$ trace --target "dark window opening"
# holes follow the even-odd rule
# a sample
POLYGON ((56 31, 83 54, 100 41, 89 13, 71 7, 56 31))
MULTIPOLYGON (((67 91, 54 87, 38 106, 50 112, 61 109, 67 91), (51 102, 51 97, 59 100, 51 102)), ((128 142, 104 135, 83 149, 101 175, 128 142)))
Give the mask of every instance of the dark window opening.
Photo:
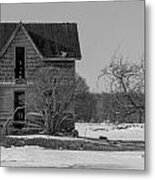
POLYGON ((16 50, 15 55, 15 78, 18 79, 24 79, 25 77, 25 48, 23 47, 16 47, 15 52, 16 50))
POLYGON ((15 92, 14 93, 14 110, 16 111, 14 115, 14 121, 16 122, 20 121, 24 121, 25 119, 25 105, 24 107, 25 103, 25 92, 23 91, 17 91, 15 92), (17 109, 20 108, 22 109, 17 109))

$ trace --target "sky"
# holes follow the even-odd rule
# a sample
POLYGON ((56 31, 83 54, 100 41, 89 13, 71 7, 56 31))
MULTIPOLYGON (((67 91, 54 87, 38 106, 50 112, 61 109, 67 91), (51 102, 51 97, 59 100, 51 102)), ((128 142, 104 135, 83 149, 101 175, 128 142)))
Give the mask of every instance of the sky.
POLYGON ((130 59, 136 59, 141 56, 144 52, 144 1, 138 0, 132 1, 127 1, 93 2, 55 3, 39 3, 23 4, 25 3, 17 4, 1 4, 1 21, 14 21, 18 22, 21 20, 25 22, 74 22, 78 24, 79 39, 81 48, 82 58, 80 61, 76 61, 76 70, 80 75, 86 79, 86 81, 92 92, 102 92, 104 89, 102 82, 99 82, 97 87, 97 79, 100 74, 102 69, 110 63, 110 58, 113 54, 115 50, 119 47, 119 51, 125 55, 130 57, 130 59))

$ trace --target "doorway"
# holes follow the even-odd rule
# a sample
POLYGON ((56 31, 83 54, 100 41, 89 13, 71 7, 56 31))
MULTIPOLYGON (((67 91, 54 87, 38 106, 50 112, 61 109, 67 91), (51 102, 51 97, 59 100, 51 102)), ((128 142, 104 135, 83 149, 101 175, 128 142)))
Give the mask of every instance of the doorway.
POLYGON ((14 108, 15 112, 14 117, 14 123, 20 125, 18 124, 22 124, 22 121, 24 125, 25 117, 25 106, 24 108, 25 102, 25 92, 23 91, 15 91, 14 94, 14 108))

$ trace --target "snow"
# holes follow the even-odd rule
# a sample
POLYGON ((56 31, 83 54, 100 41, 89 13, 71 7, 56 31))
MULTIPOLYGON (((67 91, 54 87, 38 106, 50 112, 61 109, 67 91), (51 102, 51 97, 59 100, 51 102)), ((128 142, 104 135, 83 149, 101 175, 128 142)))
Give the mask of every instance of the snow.
POLYGON ((79 141, 80 140, 89 142, 87 141, 91 141, 91 140, 80 138, 71 137, 63 136, 65 137, 58 136, 44 135, 35 134, 33 135, 18 135, 12 136, 14 135, 9 135, 10 138, 13 138, 24 139, 22 138, 27 139, 32 139, 36 138, 49 139, 59 140, 70 141, 79 141))
MULTIPOLYGON (((131 140, 144 141, 145 137, 145 135, 144 131, 145 127, 144 124, 122 124, 116 125, 108 123, 100 123, 102 124, 96 123, 76 123, 75 125, 75 129, 79 132, 79 136, 84 137, 99 138, 99 136, 104 136, 108 138, 110 140, 131 140)), ((9 137, 24 138, 30 138, 28 139, 35 138, 39 138, 54 139, 67 140, 74 141, 78 140, 88 141, 90 140, 86 139, 79 138, 65 137, 51 136, 45 135, 25 135, 21 136, 11 136, 9 137)))
POLYGON ((76 123, 75 127, 78 132, 79 132, 79 136, 97 138, 99 138, 99 136, 104 136, 111 140, 140 140, 144 141, 145 137, 145 132, 144 134, 145 128, 144 124, 123 124, 116 125, 109 123, 100 123, 102 124, 94 123, 76 123))
MULTIPOLYGON (((142 151, 111 151, 80 151, 58 150, 45 149, 37 146, 32 146, 16 147, 12 146, 11 148, 7 148, 1 147, 1 166, 24 167, 52 167, 57 168, 55 167, 66 168, 87 168, 110 169, 131 169, 144 170, 144 152, 142 151)), ((144 124, 121 124, 117 125, 105 123, 100 124, 90 123, 76 123, 75 127, 78 131, 80 136, 85 137, 90 137, 97 138, 100 136, 105 136, 111 140, 140 140, 144 141, 145 129, 144 124)), ((81 139, 84 141, 89 141, 88 139, 65 137, 56 137, 44 135, 30 135, 28 136, 14 136, 17 138, 41 138, 52 139, 71 140, 75 141, 81 139)))
POLYGON ((52 150, 47 150, 43 148, 36 146, 27 146, 23 147, 16 147, 6 148, 2 147, 1 150, 1 164, 2 166, 17 167, 55 167, 60 168, 58 167, 65 168, 89 168, 110 169, 129 169, 144 170, 144 152, 141 151, 137 152, 114 152, 92 151, 84 151, 52 150))
MULTIPOLYGON (((102 124, 94 123, 76 123, 75 125, 75 129, 79 132, 79 136, 84 137, 99 138, 99 136, 104 136, 108 138, 110 140, 131 140, 144 141, 145 134, 144 131, 144 124, 122 124, 116 125, 108 123, 100 123, 102 124)), ((55 139, 64 140, 74 141, 78 140, 89 141, 91 140, 81 138, 63 137, 56 136, 40 135, 25 135, 21 136, 11 136, 9 137, 24 138, 28 139, 37 138, 55 139)))

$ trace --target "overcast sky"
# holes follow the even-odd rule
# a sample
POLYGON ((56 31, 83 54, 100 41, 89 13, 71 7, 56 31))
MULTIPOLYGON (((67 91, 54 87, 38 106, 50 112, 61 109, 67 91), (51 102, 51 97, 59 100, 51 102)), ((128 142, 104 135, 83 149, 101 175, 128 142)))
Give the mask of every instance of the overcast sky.
POLYGON ((76 71, 82 75, 86 79, 87 83, 90 87, 91 91, 96 92, 101 92, 103 88, 101 83, 99 87, 96 87, 96 82, 101 69, 107 65, 114 50, 120 46, 120 51, 126 55, 131 57, 135 59, 143 54, 144 50, 144 1, 140 1, 136 1, 114 2, 91 2, 69 3, 49 3, 27 4, 5 4, 1 5, 1 21, 15 21, 19 22, 21 20, 24 22, 76 22, 78 25, 79 36, 82 55, 82 60, 76 63, 76 71))

